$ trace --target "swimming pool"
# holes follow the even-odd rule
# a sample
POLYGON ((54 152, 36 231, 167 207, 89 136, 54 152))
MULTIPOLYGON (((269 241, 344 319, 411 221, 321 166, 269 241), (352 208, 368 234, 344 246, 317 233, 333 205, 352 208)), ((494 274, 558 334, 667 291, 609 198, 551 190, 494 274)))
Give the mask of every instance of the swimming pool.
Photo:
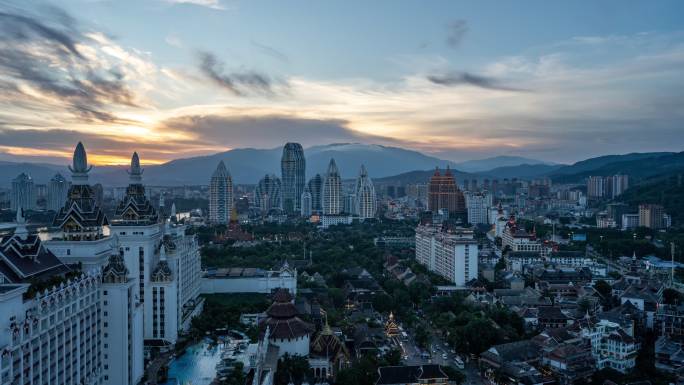
POLYGON ((201 342, 188 348, 182 356, 178 357, 171 362, 169 366, 168 380, 164 385, 209 385, 216 375, 216 364, 221 360, 221 345, 213 345, 211 348, 207 342, 201 342))

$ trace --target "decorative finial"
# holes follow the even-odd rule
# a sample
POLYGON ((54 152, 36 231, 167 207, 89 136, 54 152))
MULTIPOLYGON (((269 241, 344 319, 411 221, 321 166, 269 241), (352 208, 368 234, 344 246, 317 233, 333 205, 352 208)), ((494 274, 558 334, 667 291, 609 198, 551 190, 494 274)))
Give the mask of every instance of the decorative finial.
POLYGON ((134 152, 132 156, 131 161, 130 170, 128 171, 131 184, 139 184, 142 179, 142 175, 143 171, 140 166, 140 161, 137 152, 134 152))
POLYGON ((176 209, 175 202, 173 202, 171 207, 170 216, 171 221, 176 221, 177 219, 177 214, 176 209))
POLYGON ((78 185, 87 184, 88 180, 88 172, 91 170, 92 166, 89 167, 87 161, 87 155, 84 147, 82 143, 83 142, 79 142, 76 147, 73 154, 72 165, 68 168, 72 173, 72 183, 78 185))
POLYGON ((14 234, 18 236, 24 240, 27 238, 28 232, 26 225, 26 219, 24 215, 24 211, 21 206, 17 208, 16 218, 16 222, 17 226, 16 226, 14 234))

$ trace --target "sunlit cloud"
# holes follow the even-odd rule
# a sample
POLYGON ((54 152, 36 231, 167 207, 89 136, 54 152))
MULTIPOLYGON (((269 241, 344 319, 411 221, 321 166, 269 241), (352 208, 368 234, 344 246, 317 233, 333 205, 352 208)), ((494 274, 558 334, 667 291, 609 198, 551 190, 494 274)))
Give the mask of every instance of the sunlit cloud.
MULTIPOLYGON (((181 157, 212 153, 238 147, 274 147, 287 140, 300 141, 306 145, 352 141, 402 146, 454 159, 497 154, 531 155, 554 160, 574 160, 592 154, 619 151, 638 138, 642 149, 683 146, 680 123, 684 117, 684 47, 681 33, 616 36, 582 36, 491 61, 474 72, 460 69, 443 57, 434 54, 387 60, 402 70, 404 76, 382 81, 366 78, 319 79, 298 74, 278 78, 236 66, 227 67, 217 54, 204 52, 198 66, 166 66, 156 63, 154 55, 123 44, 107 34, 75 23, 69 26, 50 16, 23 11, 55 32, 51 41, 12 18, 13 26, 0 27, 0 33, 10 38, 13 28, 27 29, 22 42, 0 41, 0 111, 1 159, 67 159, 76 141, 85 141, 94 164, 127 164, 132 149, 144 151, 146 162, 157 163, 181 157), (584 58, 597 52, 622 52, 589 65, 584 58)), ((290 59, 272 47, 253 42, 263 52, 283 63, 290 59)), ((467 30, 466 22, 452 26, 453 39, 462 39, 467 30)), ((191 1, 205 7, 223 6, 219 1, 191 1)), ((166 42, 174 47, 181 41, 169 34, 166 42)))

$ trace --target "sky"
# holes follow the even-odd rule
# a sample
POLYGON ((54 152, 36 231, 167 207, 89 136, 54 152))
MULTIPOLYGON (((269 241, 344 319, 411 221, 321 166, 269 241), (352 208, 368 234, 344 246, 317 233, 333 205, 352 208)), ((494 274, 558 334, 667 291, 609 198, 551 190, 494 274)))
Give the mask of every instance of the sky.
POLYGON ((599 155, 654 151, 684 151, 684 1, 666 1, 394 1, 76 0, 53 2, 0 0, 0 160, 64 163, 79 140, 85 143, 90 161, 96 164, 125 164, 136 149, 146 164, 246 147, 275 148, 288 141, 311 145, 352 142, 397 146, 456 161, 514 154, 547 161, 569 163, 599 155))

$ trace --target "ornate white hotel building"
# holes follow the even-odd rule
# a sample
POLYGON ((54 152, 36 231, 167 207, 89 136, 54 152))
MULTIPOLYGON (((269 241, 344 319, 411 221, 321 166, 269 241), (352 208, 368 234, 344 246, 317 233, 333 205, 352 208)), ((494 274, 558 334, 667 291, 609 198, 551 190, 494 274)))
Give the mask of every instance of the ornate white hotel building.
POLYGON ((442 231, 441 227, 430 225, 419 225, 416 229, 416 260, 432 271, 442 276, 456 285, 463 286, 469 281, 478 277, 478 245, 471 230, 461 229, 449 233, 442 231))
POLYGON ((119 206, 111 224, 96 202, 94 191, 88 183, 89 168, 84 147, 80 142, 74 153, 71 184, 65 205, 56 214, 51 232, 44 236, 27 232, 22 209, 18 210, 16 231, 0 238, 0 384, 103 384, 120 385, 137 384, 143 376, 144 346, 169 346, 175 342, 178 334, 201 309, 199 298, 200 270, 199 251, 194 237, 185 235, 182 224, 161 221, 145 197, 138 157, 135 153, 131 162, 130 181, 126 196, 119 206))

